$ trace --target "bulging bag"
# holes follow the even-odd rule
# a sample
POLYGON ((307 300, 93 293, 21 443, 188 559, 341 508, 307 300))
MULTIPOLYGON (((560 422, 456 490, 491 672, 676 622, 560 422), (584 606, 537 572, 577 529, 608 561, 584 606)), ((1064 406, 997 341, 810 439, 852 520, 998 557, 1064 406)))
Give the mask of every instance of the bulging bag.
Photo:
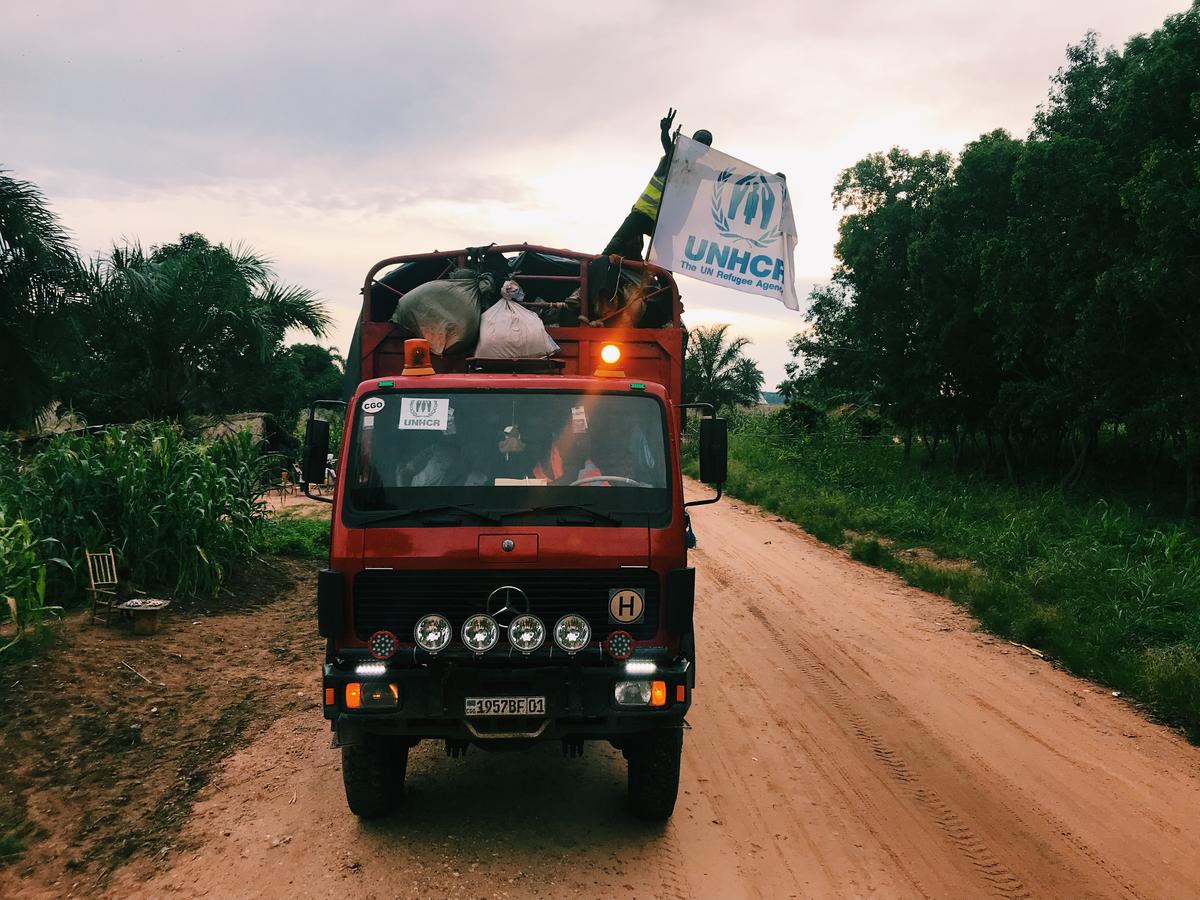
POLYGON ((480 324, 481 291, 493 285, 490 276, 485 276, 481 279, 467 277, 431 281, 413 288, 401 297, 390 320, 399 326, 403 337, 419 337, 428 340, 431 352, 439 356, 468 352, 478 339, 480 324))
POLYGON ((509 281, 503 286, 501 299, 481 315, 478 345, 474 355, 479 358, 542 358, 551 356, 560 349, 548 334, 542 321, 535 313, 522 307, 517 301, 523 295, 515 282, 509 281))

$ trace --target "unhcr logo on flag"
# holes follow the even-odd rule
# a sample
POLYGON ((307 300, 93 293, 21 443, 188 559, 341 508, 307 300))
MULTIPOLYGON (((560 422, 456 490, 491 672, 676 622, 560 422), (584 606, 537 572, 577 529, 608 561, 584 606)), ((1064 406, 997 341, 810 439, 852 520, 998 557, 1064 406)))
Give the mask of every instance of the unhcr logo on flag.
MULTIPOLYGON (((714 225, 721 236, 734 241, 744 241, 760 248, 768 247, 777 241, 782 233, 782 216, 776 217, 777 199, 775 189, 763 174, 757 173, 743 176, 734 181, 734 169, 726 169, 717 175, 713 185, 711 208, 714 225)), ((781 185, 781 190, 786 200, 786 187, 781 185)), ((782 203, 777 206, 782 210, 782 203)))
POLYGON ((650 253, 651 261, 670 270, 693 278, 778 300, 791 309, 798 310, 792 266, 796 236, 788 189, 783 177, 767 173, 691 139, 678 136, 666 180, 650 253))

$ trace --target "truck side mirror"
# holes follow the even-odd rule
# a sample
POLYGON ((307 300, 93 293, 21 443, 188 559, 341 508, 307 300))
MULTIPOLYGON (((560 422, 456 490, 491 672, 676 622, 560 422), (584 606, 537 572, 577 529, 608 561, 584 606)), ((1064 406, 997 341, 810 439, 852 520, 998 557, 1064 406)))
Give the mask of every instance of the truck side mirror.
POLYGON ((330 428, 328 421, 311 416, 307 423, 303 453, 302 472, 305 482, 309 484, 324 484, 326 480, 326 462, 329 451, 330 428))
POLYGON ((700 481, 709 484, 723 484, 727 479, 728 450, 727 431, 727 420, 720 418, 704 418, 700 420, 699 441, 699 459, 700 481))

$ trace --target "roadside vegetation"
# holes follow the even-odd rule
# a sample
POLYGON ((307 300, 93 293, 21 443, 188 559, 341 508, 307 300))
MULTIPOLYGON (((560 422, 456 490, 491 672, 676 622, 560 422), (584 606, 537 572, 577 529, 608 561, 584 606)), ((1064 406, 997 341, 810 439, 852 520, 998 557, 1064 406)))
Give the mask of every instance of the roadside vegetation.
POLYGON ((0 377, 7 388, 0 398, 0 429, 35 433, 58 418, 98 425, 153 420, 183 421, 194 416, 216 416, 253 410, 267 412, 289 427, 312 399, 340 396, 342 361, 338 353, 317 344, 284 344, 287 333, 323 338, 331 321, 323 303, 311 290, 279 282, 267 257, 245 246, 214 243, 198 233, 180 235, 178 241, 145 249, 135 241, 121 242, 93 260, 81 260, 38 188, 0 169, 0 345, 0 377))
POLYGON ((343 366, 336 352, 314 344, 283 344, 288 333, 323 337, 330 321, 324 305, 311 290, 280 283, 266 257, 244 246, 217 244, 196 233, 147 250, 127 240, 94 260, 82 260, 39 189, 0 168, 0 364, 5 390, 0 398, 0 660, 34 647, 67 607, 82 602, 88 577, 83 552, 115 549, 123 585, 173 596, 215 597, 235 569, 270 545, 261 495, 295 462, 297 417, 312 399, 339 396, 343 366), (205 430, 228 415, 255 410, 275 417, 260 439, 229 426, 220 438, 205 430))
POLYGON ((730 325, 724 324, 697 327, 689 331, 685 359, 684 384, 684 403, 710 403, 716 411, 724 411, 739 405, 751 405, 758 402, 764 381, 763 375, 757 363, 745 353, 751 342, 744 336, 729 336, 730 325))
MULTIPOLYGON (((925 455, 907 455, 889 429, 873 434, 878 423, 860 415, 832 416, 811 431, 797 430, 784 411, 773 415, 736 414, 731 421, 728 492, 799 524, 823 542, 844 548, 859 561, 894 571, 914 586, 950 597, 970 609, 989 630, 1044 652, 1072 671, 1135 697, 1165 720, 1184 726, 1194 740, 1200 740, 1200 527, 1164 517, 1110 493, 1104 496, 1065 491, 1053 484, 1015 486, 980 473, 956 472, 948 460, 933 465, 925 455)), ((696 461, 686 463, 695 476, 696 461)))

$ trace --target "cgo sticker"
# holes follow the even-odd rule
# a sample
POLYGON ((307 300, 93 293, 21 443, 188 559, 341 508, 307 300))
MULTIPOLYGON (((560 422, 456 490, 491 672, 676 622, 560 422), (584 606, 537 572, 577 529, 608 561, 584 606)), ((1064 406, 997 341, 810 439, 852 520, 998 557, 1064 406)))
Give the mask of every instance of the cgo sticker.
POLYGON ((371 414, 376 414, 382 411, 385 406, 385 402, 383 398, 376 396, 367 398, 361 403, 361 408, 364 413, 371 414))

